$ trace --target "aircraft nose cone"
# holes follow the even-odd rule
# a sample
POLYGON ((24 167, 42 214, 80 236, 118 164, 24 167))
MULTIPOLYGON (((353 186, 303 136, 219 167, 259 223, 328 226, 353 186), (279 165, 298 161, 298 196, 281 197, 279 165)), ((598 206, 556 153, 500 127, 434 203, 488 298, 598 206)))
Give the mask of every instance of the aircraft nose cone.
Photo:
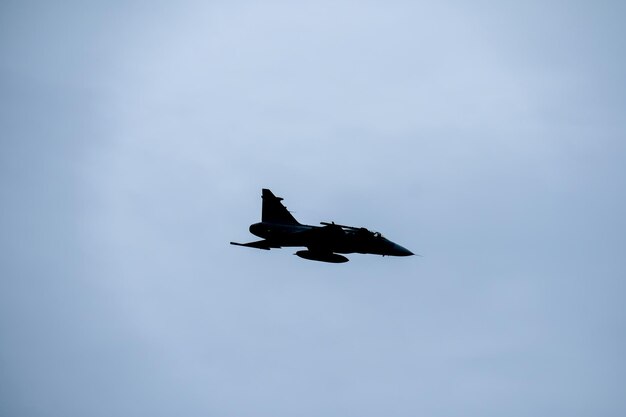
POLYGON ((407 249, 397 244, 394 244, 392 249, 394 257, 395 256, 409 256, 414 255, 414 253, 407 249))

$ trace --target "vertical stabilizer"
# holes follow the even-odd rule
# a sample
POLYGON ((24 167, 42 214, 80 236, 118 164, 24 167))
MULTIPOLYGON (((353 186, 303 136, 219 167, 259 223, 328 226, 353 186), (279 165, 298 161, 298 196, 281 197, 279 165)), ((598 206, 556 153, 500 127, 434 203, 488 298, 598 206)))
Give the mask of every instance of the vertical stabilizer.
POLYGON ((299 223, 291 214, 281 202, 282 198, 276 196, 268 189, 262 189, 262 222, 292 225, 299 225, 299 223))

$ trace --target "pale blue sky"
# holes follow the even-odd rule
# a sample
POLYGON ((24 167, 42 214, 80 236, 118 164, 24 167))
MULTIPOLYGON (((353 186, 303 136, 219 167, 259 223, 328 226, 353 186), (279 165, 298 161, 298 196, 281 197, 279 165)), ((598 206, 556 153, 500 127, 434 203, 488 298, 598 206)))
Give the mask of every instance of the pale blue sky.
POLYGON ((339 1, 304 4, 277 1, 62 3, 5 1, 0 8, 0 341, 0 416, 184 415, 189 416, 623 416, 626 412, 626 324, 625 293, 626 87, 625 6, 619 2, 381 2, 339 1), (398 258, 352 255, 349 264, 331 265, 301 260, 288 249, 268 252, 230 246, 228 242, 252 239, 247 226, 260 218, 261 187, 272 188, 303 223, 332 221, 375 229, 424 257, 398 258))

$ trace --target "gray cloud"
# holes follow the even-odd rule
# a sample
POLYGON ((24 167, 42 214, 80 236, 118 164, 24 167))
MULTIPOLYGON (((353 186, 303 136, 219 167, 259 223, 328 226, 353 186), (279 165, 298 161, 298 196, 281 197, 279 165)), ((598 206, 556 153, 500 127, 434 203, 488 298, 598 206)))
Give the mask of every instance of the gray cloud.
POLYGON ((625 408, 619 388, 624 384, 624 220, 624 66, 620 6, 604 3, 498 5, 447 2, 439 5, 342 1, 297 6, 284 2, 186 3, 176 6, 137 2, 96 7, 67 3, 62 6, 4 4, 0 38, 2 217, 0 300, 0 412, 9 415, 374 415, 622 415, 625 408), (247 239, 247 226, 260 216, 260 187, 271 187, 302 222, 334 221, 376 228, 424 258, 392 259, 352 255, 350 263, 339 267, 303 261, 286 250, 262 253, 228 246, 228 240, 247 239))

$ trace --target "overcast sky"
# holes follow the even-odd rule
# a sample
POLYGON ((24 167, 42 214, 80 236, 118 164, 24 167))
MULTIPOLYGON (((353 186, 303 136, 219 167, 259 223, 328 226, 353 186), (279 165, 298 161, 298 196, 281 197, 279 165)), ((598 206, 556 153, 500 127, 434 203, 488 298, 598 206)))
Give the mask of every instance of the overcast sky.
POLYGON ((7 416, 437 416, 626 416, 626 220, 626 7, 619 1, 430 2, 337 0, 305 3, 272 1, 1 2, 0 24, 0 415, 7 416), (303 224, 330 221, 371 228, 424 257, 396 258, 353 254, 348 264, 327 264, 300 259, 288 248, 269 252, 231 246, 227 242, 254 240, 247 227, 260 219, 262 187, 271 188, 303 224))

